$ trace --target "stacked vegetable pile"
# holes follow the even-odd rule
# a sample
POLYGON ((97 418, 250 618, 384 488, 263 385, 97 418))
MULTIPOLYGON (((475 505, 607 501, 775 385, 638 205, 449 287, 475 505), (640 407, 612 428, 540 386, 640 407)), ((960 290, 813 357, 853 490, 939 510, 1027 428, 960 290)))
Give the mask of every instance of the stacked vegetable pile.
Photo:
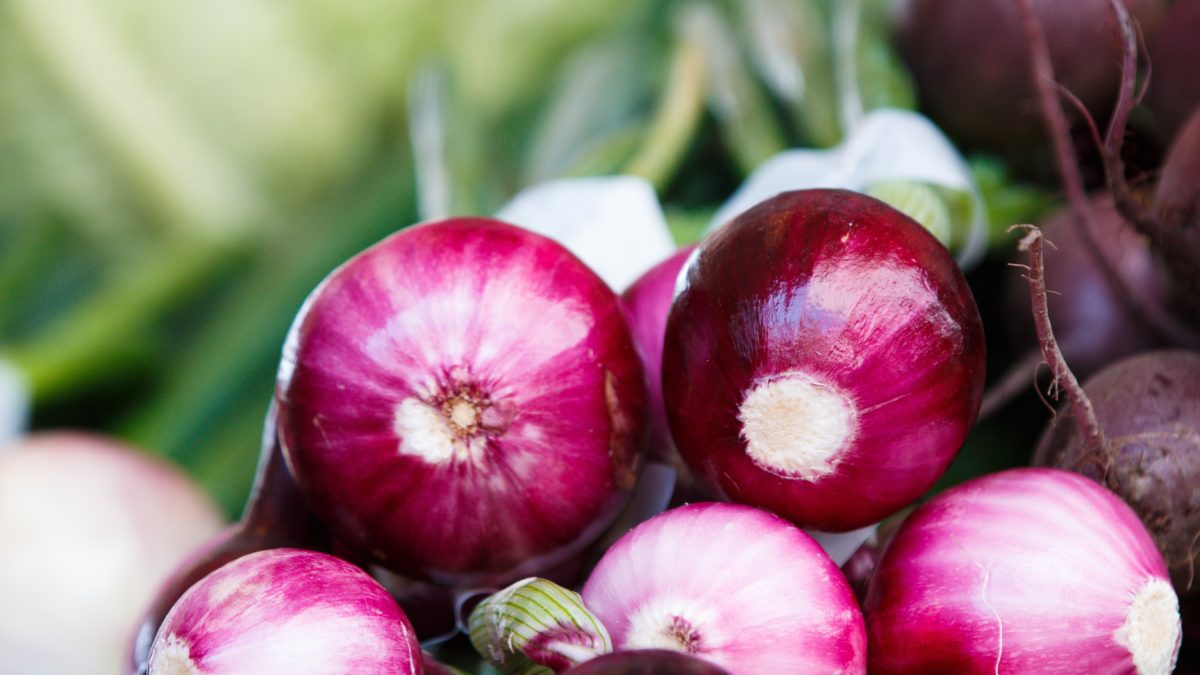
MULTIPOLYGON (((521 4, 451 1, 445 16, 407 23, 408 4, 338 10, 314 0, 316 23, 345 26, 369 40, 353 51, 270 0, 188 11, 193 20, 238 17, 243 43, 270 35, 282 48, 254 72, 300 73, 283 102, 247 94, 272 135, 209 97, 176 118, 192 95, 154 85, 161 70, 204 81, 210 48, 158 39, 122 46, 113 36, 143 22, 190 34, 177 18, 92 7, 79 16, 12 0, 0 28, 15 62, 36 65, 0 89, 23 149, 42 134, 92 138, 64 156, 80 165, 72 180, 43 182, 51 153, 28 152, 33 197, 0 197, 0 227, 47 208, 66 224, 92 219, 136 244, 103 260, 141 262, 130 272, 104 273, 98 290, 49 272, 52 303, 0 306, 0 443, 0 560, 0 673, 125 673, 157 675, 268 673, 758 674, 763 673, 1173 673, 1196 668, 1200 458, 1200 93, 1185 36, 1200 30, 1197 0, 978 1, 896 0, 607 3, 561 16, 562 35, 499 59, 506 26, 555 14, 521 4), (100 426, 156 446, 201 477, 227 510, 242 499, 240 477, 258 466, 239 521, 221 528, 218 506, 167 463, 100 435, 41 430, 86 421, 90 403, 100 426), (139 113, 130 119, 87 79, 90 67, 107 73, 139 113), (277 224, 295 217, 310 238, 290 257, 277 224), (401 108, 408 141, 372 136, 401 108), (479 46, 455 30, 478 11, 479 46), (387 21, 406 21, 408 41, 386 40, 387 21), (131 55, 137 50, 172 56, 153 69, 131 55), (279 111, 312 107, 312 129, 279 111), (55 25, 80 41, 80 53, 61 48, 55 25), (339 233, 322 233, 323 222, 362 222, 339 233), (161 377, 177 339, 182 365, 161 377), (34 431, 21 432, 28 399, 34 431)), ((34 278, 0 268, 0 288, 35 288, 34 278)))

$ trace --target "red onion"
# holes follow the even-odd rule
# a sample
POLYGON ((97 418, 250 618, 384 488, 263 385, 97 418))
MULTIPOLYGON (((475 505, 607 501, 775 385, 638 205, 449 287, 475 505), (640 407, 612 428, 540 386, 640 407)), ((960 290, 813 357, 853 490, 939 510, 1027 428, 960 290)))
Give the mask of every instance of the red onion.
POLYGON ((170 576, 161 586, 150 603, 141 605, 144 609, 132 646, 129 672, 139 675, 146 673, 152 641, 166 615, 182 595, 194 584, 218 568, 249 553, 275 548, 296 547, 325 550, 331 546, 328 533, 310 512, 285 464, 275 433, 276 409, 271 405, 266 418, 257 475, 241 519, 207 542, 170 576))
POLYGON ((83 433, 56 432, 27 435, 0 453, 0 673, 35 673, 108 674, 120 672, 139 613, 166 577, 195 547, 218 531, 221 521, 213 504, 184 474, 167 464, 107 438, 83 433))
POLYGON ((582 590, 583 603, 607 628, 616 649, 670 649, 701 657, 737 675, 768 673, 865 673, 865 632, 862 616, 845 578, 813 539, 783 519, 758 509, 735 504, 703 503, 680 507, 659 515, 633 529, 603 556, 582 590))
POLYGON ((603 655, 588 661, 566 672, 572 675, 728 675, 727 671, 707 661, 674 651, 666 650, 630 650, 603 655))
POLYGON ((269 673, 362 675, 420 673, 422 656, 413 631, 405 615, 386 590, 358 567, 327 554, 295 549, 275 549, 246 555, 210 574, 186 592, 168 614, 155 639, 150 658, 149 675, 221 675, 239 673, 269 673))
POLYGON ((622 293, 621 298, 626 317, 639 354, 646 378, 650 419, 651 440, 648 458, 671 467, 675 473, 674 489, 670 499, 673 504, 710 500, 715 495, 691 471, 680 455, 671 436, 662 395, 662 356, 667 319, 674 296, 679 274, 696 246, 690 245, 682 248, 647 271, 622 293))
POLYGON ((538 571, 580 550, 613 519, 635 483, 644 412, 644 382, 637 355, 614 293, 566 249, 546 238, 497 221, 465 218, 420 225, 393 235, 349 261, 320 284, 298 316, 288 339, 278 383, 280 433, 290 467, 314 509, 339 538, 402 574, 461 584, 538 571))
POLYGON ((664 353, 663 389, 670 426, 680 450, 689 465, 733 500, 767 508, 803 526, 842 532, 874 523, 915 500, 938 480, 964 441, 979 409, 985 372, 982 324, 969 288, 947 250, 916 222, 873 198, 842 190, 808 190, 781 194, 743 213, 703 242, 669 315, 664 353))
POLYGON ((644 273, 622 293, 621 298, 631 332, 639 353, 646 377, 652 437, 650 457, 658 459, 669 458, 673 455, 673 444, 663 402, 661 381, 663 345, 668 313, 675 293, 677 279, 695 246, 691 245, 682 248, 644 273))
POLYGON ((872 578, 865 607, 870 638, 871 673, 1113 673, 1164 675, 1172 670, 1180 643, 1179 605, 1162 559, 1138 517, 1119 498, 1087 478, 1062 470, 1025 468, 982 477, 950 489, 914 511, 890 543, 872 578))

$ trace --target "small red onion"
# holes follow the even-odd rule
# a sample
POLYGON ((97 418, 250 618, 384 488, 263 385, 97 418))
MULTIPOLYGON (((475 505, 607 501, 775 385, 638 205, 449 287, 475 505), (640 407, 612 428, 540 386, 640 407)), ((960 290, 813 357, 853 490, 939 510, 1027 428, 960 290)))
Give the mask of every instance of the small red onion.
POLYGON ((58 673, 110 675, 121 671, 139 613, 172 570, 201 543, 218 532, 221 522, 215 506, 184 474, 173 467, 108 438, 77 432, 46 432, 29 435, 0 451, 0 673, 58 673))
POLYGON ((599 656, 567 671, 571 675, 730 675, 727 671, 710 662, 678 652, 669 650, 629 650, 599 656))
POLYGON ((804 526, 827 531, 844 531, 869 525, 907 505, 931 487, 953 459, 975 421, 985 374, 983 328, 970 290, 947 250, 916 222, 876 199, 842 190, 807 190, 781 194, 750 209, 709 236, 687 269, 686 285, 672 306, 667 327, 663 369, 664 398, 673 435, 687 464, 735 501, 761 506, 804 526))
POLYGON ((641 368, 615 294, 570 252, 549 239, 498 221, 462 218, 417 226, 395 234, 350 260, 327 278, 306 302, 289 336, 279 377, 280 434, 291 469, 314 509, 338 537, 395 571, 444 583, 468 584, 540 571, 578 551, 598 535, 615 516, 635 483, 643 424, 645 392, 641 368))
POLYGON ((129 672, 138 675, 146 674, 151 645, 164 618, 181 596, 194 584, 218 568, 249 553, 275 548, 291 547, 327 551, 332 543, 326 530, 310 511, 287 468, 275 434, 276 410, 272 404, 266 417, 258 467, 253 487, 240 521, 209 540, 189 557, 161 586, 150 603, 142 606, 144 610, 131 647, 129 672))
POLYGON ((386 590, 358 567, 327 554, 295 549, 275 549, 246 555, 210 574, 186 592, 168 614, 155 639, 150 658, 149 675, 231 675, 235 673, 264 673, 365 675, 420 673, 422 656, 413 631, 405 615, 386 590))
POLYGON ((1173 669, 1180 642, 1179 604, 1155 544, 1133 511, 1113 494, 1087 478, 1063 470, 1025 468, 985 476, 950 489, 917 509, 890 542, 872 577, 865 608, 870 638, 870 670, 880 674, 933 672, 1063 674, 1093 673, 1165 675, 1173 669))
POLYGON ((700 503, 676 508, 644 522, 616 543, 600 561, 582 590, 583 603, 607 628, 616 649, 672 649, 711 661, 733 674, 790 673, 865 673, 865 628, 860 610, 842 573, 811 537, 781 518, 752 507, 720 503, 700 503))
POLYGON ((626 317, 642 363, 646 378, 651 431, 650 459, 667 459, 676 456, 663 402, 661 381, 663 345, 667 321, 679 274, 696 246, 690 245, 682 248, 644 273, 622 293, 621 298, 626 317))

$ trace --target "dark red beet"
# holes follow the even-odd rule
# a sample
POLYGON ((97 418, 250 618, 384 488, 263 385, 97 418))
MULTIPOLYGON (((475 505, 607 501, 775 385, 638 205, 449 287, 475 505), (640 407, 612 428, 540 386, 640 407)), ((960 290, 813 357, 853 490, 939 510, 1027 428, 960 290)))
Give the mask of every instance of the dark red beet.
MULTIPOLYGON (((917 82, 922 108, 955 139, 1011 153, 1018 152, 1043 137, 1043 126, 1036 112, 1035 91, 1029 76, 1028 45, 1014 0, 909 0, 901 4, 896 29, 898 48, 917 82)), ((1118 88, 1121 42, 1109 0, 1036 0, 1033 5, 1049 42, 1053 66, 1058 80, 1086 104, 1095 119, 1105 119, 1118 88)), ((1163 12, 1162 0, 1124 0, 1132 15, 1149 34, 1163 12)))
POLYGON ((785 192, 748 210, 707 238, 687 272, 687 284, 671 307, 664 348, 663 389, 671 429, 680 451, 692 469, 735 501, 768 509, 800 525, 828 531, 845 531, 871 524, 913 502, 937 480, 961 446, 978 413, 984 374, 983 331, 971 292, 948 251, 919 224, 880 201, 841 189, 785 192))
POLYGON ((1159 351, 1136 355, 1107 367, 1083 386, 1095 409, 1097 419, 1109 441, 1111 457, 1104 457, 1089 451, 1071 410, 1062 410, 1041 437, 1034 459, 1035 464, 1070 469, 1103 483, 1129 503, 1146 525, 1170 569, 1173 583, 1181 595, 1196 586, 1193 580, 1197 570, 1195 548, 1200 538, 1200 417, 1200 354, 1184 351, 1159 351))
POLYGON ((607 654, 588 661, 566 672, 572 675, 728 675, 727 671, 707 661, 675 651, 661 650, 631 650, 607 654))
MULTIPOLYGON (((1045 274, 1050 314, 1060 349, 1078 376, 1084 377, 1125 356, 1164 345, 1150 328, 1125 307, 1113 291, 1079 235, 1072 211, 1067 207, 1051 216, 1043 228, 1046 239, 1055 245, 1045 249, 1045 274)), ((1123 221, 1109 198, 1101 197, 1090 201, 1095 217, 1097 243, 1127 287, 1165 307, 1168 301, 1166 283, 1145 239, 1123 221)), ((1022 275, 1012 274, 1006 278, 1007 315, 1013 318, 1011 335, 1018 344, 1034 347, 1034 341, 1028 287, 1022 275)))
MULTIPOLYGON (((1173 142, 1163 165, 1155 193, 1155 207, 1160 226, 1171 235, 1172 241, 1160 254, 1169 268, 1173 300, 1180 313, 1195 326, 1200 327, 1200 108, 1197 108, 1173 142)), ((1192 71, 1193 78, 1200 84, 1200 72, 1192 71)), ((1196 28, 1200 32, 1200 21, 1196 28)))
POLYGON ((1152 71, 1146 103, 1155 116, 1156 130, 1161 141, 1170 141, 1200 103, 1200 52, 1195 41, 1200 34, 1200 0, 1175 0, 1168 11, 1161 27, 1148 42, 1152 71))

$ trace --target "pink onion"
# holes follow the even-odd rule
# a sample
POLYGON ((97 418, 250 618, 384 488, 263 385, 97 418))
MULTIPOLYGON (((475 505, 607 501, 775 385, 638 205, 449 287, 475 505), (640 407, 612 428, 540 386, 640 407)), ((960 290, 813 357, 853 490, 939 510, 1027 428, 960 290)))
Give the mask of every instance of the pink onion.
POLYGON ((781 518, 754 508, 735 504, 703 503, 676 508, 644 522, 616 543, 600 561, 582 590, 583 603, 607 628, 617 651, 632 649, 671 649, 706 659, 733 674, 790 673, 865 673, 866 639, 862 615, 848 585, 838 568, 811 537, 781 518))
POLYGON ((643 423, 645 393, 641 368, 615 293, 566 249, 549 239, 497 221, 461 218, 417 226, 391 236, 344 264, 316 289, 297 318, 286 347, 277 389, 281 435, 289 465, 314 509, 338 537, 395 571, 444 583, 473 583, 504 576, 535 573, 582 549, 614 518, 635 482, 643 423))
POLYGON ((150 603, 146 605, 131 647, 130 664, 132 674, 142 675, 146 674, 151 645, 164 618, 185 591, 201 579, 220 567, 249 553, 275 548, 292 547, 326 551, 331 548, 332 543, 326 530, 310 511, 286 466, 276 433, 276 407, 271 405, 266 416, 258 466, 253 486, 240 520, 206 542, 185 561, 161 586, 150 603))
POLYGON ((295 549, 275 549, 248 554, 216 570, 187 591, 167 616, 154 641, 150 657, 149 675, 231 675, 235 673, 266 673, 362 675, 420 673, 422 656, 415 635, 404 613, 386 591, 360 568, 327 554, 295 549))
POLYGON ((682 248, 647 271, 622 293, 621 298, 626 317, 639 354, 646 378, 651 436, 648 458, 671 467, 675 472, 675 486, 671 502, 678 504, 693 501, 710 500, 713 496, 712 491, 695 477, 678 452, 671 435, 662 395, 662 358, 667 319, 674 296, 678 276, 696 246, 690 245, 682 248))
POLYGON ((674 296, 677 279, 695 246, 690 245, 682 248, 644 273, 622 293, 621 298, 630 329, 641 359, 646 378, 652 437, 650 457, 655 459, 673 456, 673 444, 663 402, 661 382, 663 345, 668 314, 674 296))
POLYGON ((36 673, 109 674, 121 672, 139 613, 166 577, 191 551, 218 531, 221 521, 214 505, 185 475, 173 467, 108 438, 77 432, 45 432, 27 436, 0 450, 0 673, 36 673))
POLYGON ((865 608, 870 638, 870 670, 876 674, 935 672, 1052 674, 1071 673, 1166 675, 1174 665, 1181 637, 1179 606, 1162 559, 1138 517, 1120 499, 1091 480, 1064 470, 1025 468, 985 476, 950 489, 917 509, 890 542, 872 577, 865 608))
POLYGON ((804 526, 830 531, 845 531, 874 523, 910 503, 934 484, 962 445, 979 409, 985 372, 982 324, 969 288, 947 250, 916 222, 874 198, 842 190, 808 190, 780 194, 725 224, 704 242, 687 270, 686 285, 672 307, 667 326, 663 368, 664 397, 673 436, 689 465, 733 500, 766 508, 804 526))

